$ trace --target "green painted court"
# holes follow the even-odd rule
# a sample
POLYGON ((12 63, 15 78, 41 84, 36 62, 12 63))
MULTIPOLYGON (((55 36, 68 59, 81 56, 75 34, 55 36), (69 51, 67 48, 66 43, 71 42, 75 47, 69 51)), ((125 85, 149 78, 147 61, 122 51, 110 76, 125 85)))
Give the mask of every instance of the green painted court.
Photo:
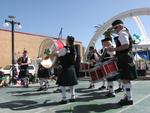
MULTIPOLYGON (((89 87, 89 82, 86 80, 79 80, 79 84, 76 86, 77 98, 76 102, 63 105, 59 105, 57 102, 61 100, 61 94, 59 93, 53 93, 53 91, 57 89, 56 88, 55 82, 50 82, 50 88, 46 91, 37 92, 36 90, 38 89, 38 84, 33 84, 32 86, 31 84, 29 88, 20 88, 15 86, 11 86, 6 88, 0 88, 0 113, 102 113, 144 113, 150 113, 150 81, 146 80, 133 81, 133 93, 134 105, 121 107, 116 104, 123 96, 122 92, 116 94, 116 97, 112 98, 108 98, 104 95, 107 93, 107 89, 102 91, 98 90, 98 87, 100 87, 102 83, 101 82, 97 83, 96 84, 96 88, 94 89, 87 89, 88 85, 89 87)), ((117 82, 115 82, 115 88, 117 88, 117 82)), ((68 92, 68 97, 70 97, 69 93, 68 92)))

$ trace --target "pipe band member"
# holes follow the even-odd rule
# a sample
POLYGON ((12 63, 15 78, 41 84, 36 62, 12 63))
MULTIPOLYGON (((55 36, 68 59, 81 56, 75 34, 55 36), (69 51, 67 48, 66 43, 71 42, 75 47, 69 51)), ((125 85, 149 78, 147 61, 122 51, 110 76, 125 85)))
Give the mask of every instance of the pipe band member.
MULTIPOLYGON (((87 62, 89 62, 89 66, 90 64, 89 68, 94 68, 95 65, 98 60, 99 62, 99 55, 95 48, 92 46, 90 46, 89 49, 89 53, 87 55, 87 62)), ((91 80, 90 82, 90 87, 89 85, 88 89, 95 88, 95 86, 93 82, 91 80)))
POLYGON ((42 66, 41 64, 42 58, 38 58, 37 61, 38 61, 37 65, 38 63, 38 68, 37 75, 39 79, 39 83, 40 85, 39 89, 36 90, 39 91, 43 91, 41 90, 47 91, 49 87, 49 81, 48 80, 51 73, 49 72, 51 71, 48 67, 48 69, 42 66))
POLYGON ((20 66, 19 78, 21 78, 22 83, 23 87, 28 87, 29 83, 29 77, 28 66, 31 62, 30 58, 27 56, 27 52, 28 54, 27 50, 24 50, 23 52, 23 56, 18 59, 18 63, 20 66))
POLYGON ((58 77, 56 84, 58 84, 60 87, 62 91, 62 100, 58 103, 62 104, 66 104, 67 103, 66 90, 67 85, 70 89, 71 96, 69 100, 70 102, 74 102, 75 100, 75 88, 74 86, 78 84, 77 79, 76 73, 75 70, 75 52, 74 41, 74 37, 70 36, 67 36, 66 45, 65 47, 57 51, 57 53, 56 53, 60 62, 60 64, 62 67, 62 72, 58 77))
POLYGON ((137 76, 137 74, 134 62, 133 63, 132 50, 132 42, 129 32, 124 26, 124 25, 123 21, 119 20, 115 20, 112 24, 112 26, 118 35, 117 44, 116 42, 116 47, 114 48, 108 48, 108 51, 116 51, 116 53, 118 61, 118 67, 120 70, 120 79, 122 80, 125 93, 125 98, 122 99, 117 103, 122 106, 125 105, 132 105, 133 103, 132 95, 132 91, 131 86, 132 86, 131 81, 132 80, 136 78, 137 76))

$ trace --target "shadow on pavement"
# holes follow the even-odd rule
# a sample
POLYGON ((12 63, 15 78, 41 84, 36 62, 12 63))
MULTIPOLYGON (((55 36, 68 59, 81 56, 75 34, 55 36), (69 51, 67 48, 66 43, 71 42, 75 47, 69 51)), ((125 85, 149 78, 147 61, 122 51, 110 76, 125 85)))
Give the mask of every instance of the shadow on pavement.
POLYGON ((86 93, 81 95, 77 98, 77 102, 84 102, 93 100, 102 99, 111 98, 106 96, 105 95, 109 92, 105 91, 107 92, 94 92, 86 93))
POLYGON ((84 113, 97 112, 101 112, 108 111, 108 110, 120 108, 122 106, 117 105, 117 103, 107 103, 105 104, 97 105, 99 104, 82 105, 78 105, 76 106, 71 110, 72 109, 66 110, 61 110, 54 112, 57 113, 84 113))
POLYGON ((36 90, 27 90, 25 91, 16 91, 6 92, 9 93, 13 93, 11 94, 20 93, 32 92, 36 92, 36 90))
POLYGON ((11 96, 38 96, 42 95, 51 94, 53 92, 37 92, 33 93, 29 93, 19 94, 15 94, 11 96))
POLYGON ((51 100, 46 100, 42 103, 39 104, 38 102, 30 100, 20 100, 16 101, 12 101, 3 103, 0 103, 0 108, 4 108, 9 109, 16 111, 23 110, 29 110, 38 108, 43 107, 50 106, 48 107, 52 106, 56 106, 59 105, 58 102, 55 102, 47 103, 51 100))

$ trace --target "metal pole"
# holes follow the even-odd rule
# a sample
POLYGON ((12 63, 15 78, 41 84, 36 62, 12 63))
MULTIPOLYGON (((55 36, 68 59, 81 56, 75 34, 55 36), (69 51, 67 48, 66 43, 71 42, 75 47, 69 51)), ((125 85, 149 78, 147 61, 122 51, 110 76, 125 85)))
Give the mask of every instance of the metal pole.
POLYGON ((15 64, 14 59, 14 21, 12 19, 11 23, 12 29, 11 33, 12 31, 12 78, 14 75, 14 62, 15 64))

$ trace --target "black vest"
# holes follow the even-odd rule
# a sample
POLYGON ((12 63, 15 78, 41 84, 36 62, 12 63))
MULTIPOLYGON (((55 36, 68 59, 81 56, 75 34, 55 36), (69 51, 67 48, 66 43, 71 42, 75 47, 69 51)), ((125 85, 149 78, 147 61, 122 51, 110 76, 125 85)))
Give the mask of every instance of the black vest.
POLYGON ((87 60, 95 60, 95 56, 94 53, 88 53, 87 58, 87 60))
MULTIPOLYGON (((129 48, 121 51, 116 51, 116 54, 117 56, 122 54, 127 53, 130 51, 132 51, 132 45, 133 43, 132 38, 128 30, 123 30, 126 31, 128 33, 129 37, 129 48)), ((116 43, 116 47, 120 47, 121 45, 121 44, 118 38, 120 37, 118 36, 116 37, 114 37, 115 43, 116 43)))
MULTIPOLYGON (((28 57, 25 57, 25 60, 24 57, 21 57, 21 63, 27 63, 28 61, 28 57)), ((28 65, 23 65, 19 67, 22 69, 27 69, 28 67, 28 65)))
POLYGON ((68 50, 67 51, 66 55, 59 57, 60 64, 64 67, 62 68, 68 68, 70 66, 75 64, 75 49, 74 45, 70 46, 66 46, 64 47, 68 50))
MULTIPOLYGON (((111 59, 110 56, 111 58, 110 54, 108 54, 107 52, 102 55, 102 59, 101 62, 104 62, 111 59), (108 59, 108 57, 109 57, 109 58, 108 59)), ((104 50, 102 48, 101 50, 101 54, 102 54, 104 50)))

